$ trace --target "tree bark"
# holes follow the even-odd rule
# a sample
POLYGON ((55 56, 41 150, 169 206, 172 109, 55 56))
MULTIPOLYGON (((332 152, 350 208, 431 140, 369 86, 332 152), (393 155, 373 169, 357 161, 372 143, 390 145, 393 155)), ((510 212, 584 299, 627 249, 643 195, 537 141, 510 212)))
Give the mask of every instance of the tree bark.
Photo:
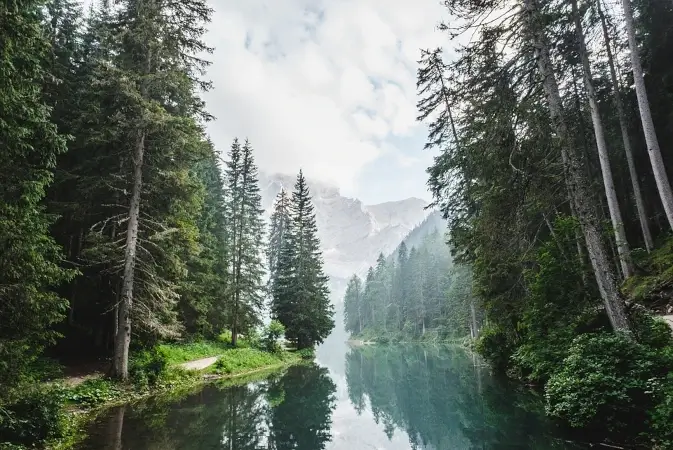
POLYGON ((643 72, 636 38, 631 0, 622 0, 625 22, 629 45, 635 87, 643 130, 648 149, 648 153, 658 190, 667 218, 670 228, 673 229, 673 195, 661 153, 652 117, 643 76, 643 72))
POLYGON ((471 324, 471 328, 473 331, 473 338, 477 338, 479 333, 478 332, 478 328, 476 316, 476 309, 474 303, 474 299, 470 299, 470 306, 471 324))
POLYGON ((612 326, 616 330, 630 331, 622 298, 617 285, 617 278, 604 244, 592 199, 591 189, 583 174, 579 158, 571 143, 557 81, 552 64, 547 39, 543 31, 541 16, 536 0, 523 0, 523 7, 529 40, 532 45, 543 87, 547 100, 553 127, 561 141, 561 156, 571 201, 577 213, 603 303, 612 326))
POLYGON ((140 200, 142 185, 142 171, 145 142, 145 132, 141 130, 133 156, 134 169, 132 194, 129 211, 127 230, 123 277, 117 334, 116 334, 112 375, 121 380, 128 380, 128 363, 129 347, 131 336, 131 314, 135 273, 136 255, 139 227, 139 218, 140 200))
POLYGON ((628 243, 612 174, 604 131, 592 78, 590 63, 588 58, 580 16, 576 0, 571 0, 572 9, 575 22, 579 53, 582 64, 584 83, 589 103, 603 181, 607 202, 614 233, 619 261, 625 279, 633 275, 633 264, 630 253, 630 248, 628 243))
POLYGON ((628 131, 628 127, 620 92, 620 84, 615 67, 614 58, 610 42, 610 35, 607 26, 606 19, 601 6, 601 0, 596 1, 597 10, 601 23, 608 60, 615 106, 617 113, 630 177, 643 238, 648 254, 652 250, 654 246, 645 205, 640 186, 636 169, 631 142, 628 131))

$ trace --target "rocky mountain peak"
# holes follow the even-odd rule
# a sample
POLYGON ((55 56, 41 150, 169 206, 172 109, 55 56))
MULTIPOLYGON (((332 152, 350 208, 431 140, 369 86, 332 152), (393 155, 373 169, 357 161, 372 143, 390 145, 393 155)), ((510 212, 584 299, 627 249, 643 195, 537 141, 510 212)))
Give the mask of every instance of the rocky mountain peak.
MULTIPOLYGON (((340 288, 353 273, 364 274, 369 266, 374 264, 380 253, 388 254, 392 252, 411 230, 422 222, 431 212, 425 209, 428 203, 418 197, 372 205, 364 205, 360 200, 342 196, 338 187, 307 178, 315 207, 319 233, 324 255, 326 273, 330 276, 334 299, 341 299, 340 288)), ((268 217, 271 213, 274 200, 281 188, 292 191, 295 181, 295 176, 282 174, 268 174, 260 172, 260 185, 262 196, 262 204, 268 217)))

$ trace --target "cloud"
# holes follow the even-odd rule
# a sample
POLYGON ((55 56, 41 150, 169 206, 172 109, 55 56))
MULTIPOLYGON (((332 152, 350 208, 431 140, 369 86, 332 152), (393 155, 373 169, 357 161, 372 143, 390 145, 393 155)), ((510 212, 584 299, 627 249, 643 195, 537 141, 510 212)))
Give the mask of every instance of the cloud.
MULTIPOLYGON (((208 75, 215 85, 205 96, 210 111, 218 119, 209 125, 208 130, 218 148, 225 152, 234 136, 251 139, 262 171, 294 173, 301 167, 313 178, 335 183, 346 191, 364 195, 368 188, 367 180, 362 180, 363 168, 375 165, 379 159, 392 160, 387 154, 396 153, 395 163, 379 176, 390 178, 395 170, 406 171, 421 151, 422 141, 412 143, 413 148, 399 148, 399 138, 417 136, 422 128, 415 120, 416 112, 415 71, 420 48, 440 45, 446 38, 434 30, 444 11, 437 0, 339 0, 213 0, 210 5, 216 10, 205 41, 215 49, 208 75)), ((425 175, 421 169, 417 175, 419 189, 424 189, 425 175)), ((376 183, 376 170, 368 170, 366 175, 376 183)))

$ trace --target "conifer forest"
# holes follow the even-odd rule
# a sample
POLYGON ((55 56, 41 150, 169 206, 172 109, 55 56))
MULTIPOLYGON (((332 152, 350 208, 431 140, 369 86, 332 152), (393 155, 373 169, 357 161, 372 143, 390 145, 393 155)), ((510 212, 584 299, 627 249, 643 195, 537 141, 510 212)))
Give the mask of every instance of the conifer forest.
MULTIPOLYGON (((423 150, 436 156, 425 174, 432 212, 401 243, 348 278, 343 298, 333 300, 319 233, 321 203, 314 201, 308 170, 296 167, 294 185, 281 188, 266 218, 254 135, 237 137, 219 149, 206 131, 213 119, 202 96, 213 87, 207 75, 213 50, 205 38, 217 2, 205 0, 95 0, 85 7, 77 0, 7 0, 0 3, 0 449, 75 448, 86 425, 84 411, 219 378, 299 365, 281 376, 246 388, 226 402, 249 401, 247 434, 261 433, 256 410, 275 423, 277 448, 322 449, 331 439, 336 392, 346 392, 359 417, 369 407, 391 441, 395 427, 407 430, 411 448, 443 449, 447 416, 464 407, 472 427, 483 418, 475 405, 484 401, 482 381, 452 368, 483 364, 491 374, 505 376, 539 394, 540 420, 549 420, 578 442, 618 448, 673 449, 673 1, 665 0, 443 0, 440 5, 449 19, 427 23, 428 30, 438 27, 446 44, 417 51, 416 120, 427 132, 423 150), (337 391, 330 371, 311 360, 341 320, 353 346, 376 345, 376 349, 349 349, 342 380, 348 387, 337 391), (68 367, 96 369, 96 378, 76 380, 77 385, 62 384, 68 367), (209 357, 209 368, 183 366, 209 357), (451 409, 437 400, 451 391, 451 409), (451 345, 430 355, 426 348, 451 345), (304 422, 288 421, 295 412, 304 422)), ((503 414, 486 433, 494 448, 503 443, 501 431, 517 425, 503 414)), ((477 435, 468 433, 476 448, 488 448, 477 435)), ((236 414, 227 429, 236 435, 236 414)))

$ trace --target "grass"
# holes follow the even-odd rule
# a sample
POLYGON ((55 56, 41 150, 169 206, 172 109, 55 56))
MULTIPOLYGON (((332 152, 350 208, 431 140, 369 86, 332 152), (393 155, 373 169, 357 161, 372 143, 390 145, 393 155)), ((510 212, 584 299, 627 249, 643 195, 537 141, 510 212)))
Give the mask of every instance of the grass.
POLYGON ((242 373, 261 368, 288 364, 299 361, 302 356, 297 352, 289 352, 285 351, 277 353, 270 353, 251 348, 240 348, 236 349, 231 349, 220 355, 217 361, 211 368, 211 372, 222 375, 234 375, 238 373, 242 373))
POLYGON ((165 354, 169 364, 178 364, 186 362, 220 355, 230 350, 230 346, 226 343, 205 341, 207 342, 198 342, 182 344, 163 344, 159 345, 159 350, 165 354))

